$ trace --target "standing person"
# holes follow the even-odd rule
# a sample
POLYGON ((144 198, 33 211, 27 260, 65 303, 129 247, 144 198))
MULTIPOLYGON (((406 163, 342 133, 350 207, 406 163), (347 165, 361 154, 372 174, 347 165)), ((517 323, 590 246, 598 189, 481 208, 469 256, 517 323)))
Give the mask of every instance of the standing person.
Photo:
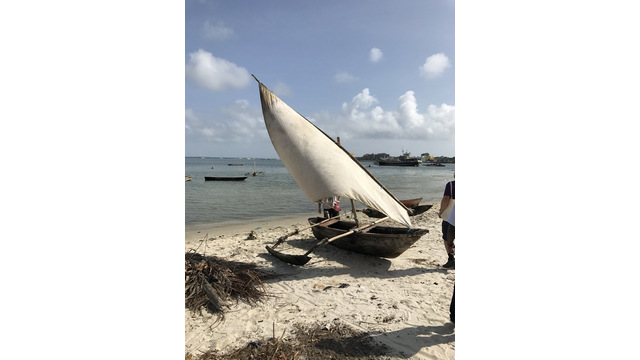
MULTIPOLYGON (((447 221, 449 224, 447 232, 447 239, 446 241, 452 249, 453 253, 455 253, 455 243, 454 245, 455 237, 455 204, 453 204, 449 215, 447 221)), ((451 322, 455 323, 455 280, 454 283, 454 288, 450 305, 450 318, 451 322)))
POLYGON ((339 204, 340 200, 340 196, 336 197, 329 197, 318 201, 318 213, 323 213, 324 218, 329 218, 338 216, 341 209, 339 204))
POLYGON ((455 242, 454 244, 455 238, 455 203, 454 203, 449 214, 446 221, 449 225, 448 224, 446 244, 452 249, 451 253, 455 254, 455 242))
MULTIPOLYGON (((448 261, 442 266, 445 268, 451 268, 455 266, 455 260, 453 251, 453 247, 448 244, 447 237, 448 229, 450 224, 447 221, 450 212, 454 205, 455 201, 455 180, 446 183, 442 201, 441 199, 440 210, 438 214, 441 219, 443 219, 442 224, 442 236, 444 241, 444 245, 447 252, 448 257, 448 261)), ((450 243, 453 244, 453 239, 450 243)), ((455 179, 455 173, 454 176, 455 179)))

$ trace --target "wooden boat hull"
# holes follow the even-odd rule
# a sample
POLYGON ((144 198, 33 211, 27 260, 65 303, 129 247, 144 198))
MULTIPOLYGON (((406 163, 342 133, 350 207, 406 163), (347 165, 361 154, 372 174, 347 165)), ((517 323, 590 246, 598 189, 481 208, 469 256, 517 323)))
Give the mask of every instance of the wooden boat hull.
MULTIPOLYGON (((357 232, 351 235, 331 241, 330 244, 340 248, 356 252, 367 255, 388 258, 396 258, 408 249, 424 235, 428 233, 428 229, 409 229, 402 227, 375 226, 361 232, 357 232)), ((357 226, 354 222, 337 220, 334 222, 329 222, 311 228, 315 237, 319 240, 327 238, 332 238, 345 233, 357 226)), ((326 219, 320 217, 308 218, 309 223, 313 225, 326 219)))
MULTIPOLYGON (((429 204, 430 205, 419 205, 414 207, 410 207, 413 211, 413 213, 408 214, 411 216, 415 216, 423 213, 430 209, 433 205, 429 204)), ((363 213, 370 217, 377 218, 382 218, 386 216, 386 215, 374 209, 367 208, 367 209, 362 210, 363 213)))
POLYGON ((419 205, 423 198, 417 198, 413 199, 405 200, 400 200, 400 202, 409 208, 413 208, 419 205))
POLYGON ((242 181, 246 179, 247 178, 246 176, 236 177, 215 177, 205 176, 205 181, 242 181))

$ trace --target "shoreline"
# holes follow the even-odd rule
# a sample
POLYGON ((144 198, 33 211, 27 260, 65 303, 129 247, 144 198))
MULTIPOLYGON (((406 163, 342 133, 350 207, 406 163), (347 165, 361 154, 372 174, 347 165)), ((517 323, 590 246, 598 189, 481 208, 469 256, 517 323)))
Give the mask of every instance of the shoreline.
POLYGON ((244 232, 248 233, 252 230, 259 230, 263 228, 288 227, 293 231, 294 226, 301 226, 300 223, 307 224, 307 219, 320 214, 314 213, 307 213, 294 216, 273 217, 267 218, 249 220, 245 222, 237 221, 211 222, 191 222, 185 223, 185 230, 186 240, 191 239, 197 234, 208 233, 213 236, 235 234, 240 232, 244 232))
MULTIPOLYGON (((412 217, 413 228, 425 228, 430 231, 398 258, 387 259, 358 254, 328 245, 317 249, 311 254, 312 260, 304 266, 289 265, 271 256, 265 249, 265 245, 273 245, 280 237, 301 228, 300 233, 290 237, 278 249, 286 254, 302 254, 317 242, 311 230, 301 230, 308 226, 307 218, 316 216, 317 212, 297 216, 230 224, 199 223, 185 225, 185 252, 192 251, 229 260, 256 264, 261 268, 276 273, 279 277, 263 282, 269 296, 256 305, 251 306, 242 302, 229 304, 224 320, 217 322, 216 316, 206 313, 200 316, 185 308, 185 352, 197 356, 209 350, 226 353, 245 346, 250 342, 271 338, 274 330, 279 335, 284 333, 285 339, 292 334, 296 324, 330 323, 335 319, 352 328, 370 334, 375 341, 389 346, 392 350, 385 356, 392 359, 455 358, 455 326, 449 320, 449 307, 455 279, 455 269, 444 269, 440 266, 446 261, 446 252, 442 243, 441 222, 437 215, 440 202, 424 202, 435 205, 425 213, 412 217), (256 238, 251 240, 248 235, 253 231, 256 238)), ((373 221, 364 214, 358 213, 360 221, 373 221)))

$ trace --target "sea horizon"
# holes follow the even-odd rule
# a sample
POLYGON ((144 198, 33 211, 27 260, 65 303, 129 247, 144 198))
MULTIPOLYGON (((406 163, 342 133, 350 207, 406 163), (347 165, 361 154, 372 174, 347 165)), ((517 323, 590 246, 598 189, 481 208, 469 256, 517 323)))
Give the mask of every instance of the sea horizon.
MULTIPOLYGON (((185 176, 191 176, 191 181, 185 181, 185 223, 229 224, 299 216, 307 214, 317 214, 317 204, 307 198, 285 167, 281 160, 270 158, 185 156, 185 176), (244 181, 205 181, 205 176, 247 176, 244 181)), ((379 166, 370 161, 361 161, 362 165, 385 187, 400 200, 422 198, 421 203, 431 203, 441 199, 445 184, 454 178, 455 163, 440 167, 426 166, 409 167, 379 166)), ((366 205, 356 202, 356 209, 365 209, 366 205)), ((348 200, 342 207, 350 209, 348 200)))

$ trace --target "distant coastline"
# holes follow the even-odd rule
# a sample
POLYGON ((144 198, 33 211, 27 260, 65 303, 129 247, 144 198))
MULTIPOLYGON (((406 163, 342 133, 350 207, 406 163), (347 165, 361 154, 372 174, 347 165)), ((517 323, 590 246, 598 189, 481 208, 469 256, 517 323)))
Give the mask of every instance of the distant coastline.
MULTIPOLYGON (((239 159, 254 160, 275 160, 280 161, 280 158, 270 158, 248 157, 231 157, 209 156, 185 156, 185 158, 194 159, 192 158, 213 159, 218 159, 235 160, 239 159)), ((455 157, 436 156, 432 156, 427 153, 425 154, 421 154, 422 160, 424 162, 454 163, 455 163, 455 157)), ((366 154, 355 158, 360 161, 376 161, 382 158, 389 157, 391 156, 386 153, 378 153, 376 154, 366 154)))
POLYGON ((253 160, 275 160, 280 161, 280 159, 278 158, 268 158, 248 157, 230 157, 210 156, 185 156, 185 158, 192 159, 196 159, 200 158, 203 159, 217 159, 236 160, 240 159, 253 160))
MULTIPOLYGON (((420 155, 421 162, 425 163, 429 163, 433 162, 438 163, 455 163, 455 156, 453 157, 437 156, 433 156, 428 153, 424 153, 420 155)), ((357 160, 362 161, 379 161, 377 160, 393 157, 386 153, 379 153, 373 154, 366 154, 362 156, 356 158, 357 160)), ((410 153, 405 152, 404 155, 410 155, 410 153)))

